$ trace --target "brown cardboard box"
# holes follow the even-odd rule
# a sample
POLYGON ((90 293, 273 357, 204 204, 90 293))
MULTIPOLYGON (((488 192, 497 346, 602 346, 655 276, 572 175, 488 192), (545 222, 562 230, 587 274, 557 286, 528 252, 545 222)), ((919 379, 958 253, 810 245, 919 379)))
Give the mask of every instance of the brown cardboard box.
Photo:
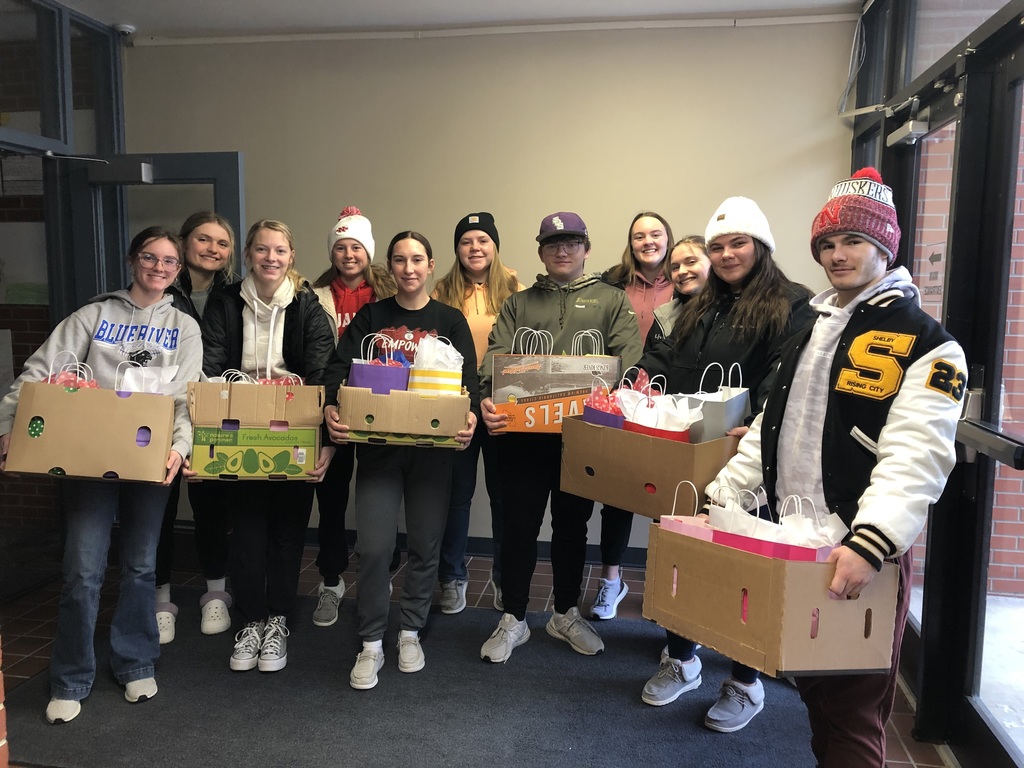
POLYGON ((324 391, 323 386, 286 386, 237 383, 193 382, 188 386, 188 405, 194 428, 193 466, 200 478, 254 480, 308 480, 307 472, 315 467, 319 453, 324 391))
POLYGON ((492 400, 498 412, 510 415, 506 432, 529 432, 552 433, 561 432, 563 419, 582 413, 584 400, 590 395, 595 377, 600 377, 610 386, 615 386, 620 378, 620 358, 607 356, 531 355, 493 355, 492 400))
POLYGON ((84 478, 102 478, 161 483, 164 479, 173 435, 174 401, 171 396, 145 393, 121 393, 106 389, 71 389, 49 383, 31 382, 21 386, 6 468, 10 473, 43 474, 84 478))
POLYGON ((590 424, 575 416, 563 421, 560 490, 656 519, 671 514, 692 515, 694 510, 694 494, 688 485, 680 486, 675 511, 672 502, 680 480, 691 480, 701 496, 708 485, 736 452, 739 438, 729 437, 698 444, 682 443, 614 428, 590 424))
POLYGON ((651 523, 643 615, 675 633, 713 649, 734 660, 774 676, 887 671, 890 667, 896 608, 898 567, 888 562, 856 600, 833 601, 826 594, 835 566, 827 563, 785 561, 756 555, 662 529, 651 523))
POLYGON ((350 428, 350 441, 357 443, 412 445, 423 447, 458 447, 454 436, 466 426, 470 409, 469 395, 441 395, 404 391, 393 391, 387 394, 373 394, 370 389, 344 386, 339 389, 339 419, 350 428))

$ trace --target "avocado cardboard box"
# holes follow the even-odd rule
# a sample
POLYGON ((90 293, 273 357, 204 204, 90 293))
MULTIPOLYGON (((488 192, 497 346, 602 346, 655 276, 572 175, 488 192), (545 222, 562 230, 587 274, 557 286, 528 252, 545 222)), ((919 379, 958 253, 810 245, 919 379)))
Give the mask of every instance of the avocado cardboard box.
POLYGON ((890 668, 895 621, 898 567, 888 562, 856 599, 831 600, 826 592, 834 571, 834 564, 785 560, 757 555, 663 529, 653 522, 650 530, 643 615, 669 630, 715 650, 736 661, 776 677, 806 675, 883 672, 890 668))
POLYGON ((584 400, 590 395, 596 376, 612 387, 618 384, 620 376, 620 358, 611 356, 555 355, 493 355, 492 399, 497 411, 510 415, 506 432, 530 432, 553 433, 561 432, 564 418, 582 413, 584 400))
POLYGON ((159 394, 118 392, 106 389, 68 388, 55 384, 30 381, 22 385, 13 427, 6 469, 10 473, 55 475, 79 478, 128 480, 159 483, 164 480, 173 435, 174 397, 159 394))
POLYGON ((394 390, 386 394, 375 394, 368 388, 342 386, 338 391, 340 421, 350 428, 350 442, 361 443, 455 448, 459 446, 454 436, 466 426, 470 409, 470 399, 464 389, 461 395, 442 395, 394 390))
POLYGON ((587 423, 576 415, 563 421, 560 490, 656 519, 664 515, 692 515, 694 511, 694 493, 688 485, 679 486, 677 502, 672 510, 677 487, 681 480, 691 480, 701 497, 708 485, 736 452, 739 438, 727 437, 703 443, 691 444, 649 436, 621 429, 587 423))
POLYGON ((263 385, 247 383, 192 382, 188 389, 188 406, 194 429, 192 468, 198 471, 200 478, 240 480, 308 480, 307 472, 315 467, 319 452, 324 390, 322 386, 263 385))

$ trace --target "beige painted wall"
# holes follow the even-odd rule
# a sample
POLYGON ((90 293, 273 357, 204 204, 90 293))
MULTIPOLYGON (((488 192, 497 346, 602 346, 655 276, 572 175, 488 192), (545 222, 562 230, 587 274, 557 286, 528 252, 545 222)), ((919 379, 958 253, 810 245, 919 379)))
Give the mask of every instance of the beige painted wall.
MULTIPOLYGON (((587 220, 594 245, 590 266, 603 270, 620 258, 630 218, 643 207, 661 212, 679 235, 703 231, 709 217, 725 196, 746 194, 759 202, 773 226, 779 262, 790 276, 818 290, 826 284, 808 249, 809 225, 832 185, 849 171, 851 131, 834 113, 844 83, 853 23, 839 21, 738 27, 545 32, 420 39, 313 40, 212 45, 139 46, 126 51, 125 76, 128 152, 241 150, 244 154, 247 218, 275 217, 288 222, 297 235, 298 268, 311 277, 327 266, 326 236, 342 206, 356 204, 372 219, 380 260, 393 233, 409 227, 424 232, 434 245, 438 271, 446 271, 454 259, 450 244, 454 222, 468 211, 494 212, 502 238, 502 258, 528 282, 539 266, 534 239, 540 219, 554 210, 575 210, 587 220)), ((488 515, 481 483, 470 534, 488 536, 488 515)), ((634 525, 634 544, 644 545, 646 534, 640 520, 634 525)))

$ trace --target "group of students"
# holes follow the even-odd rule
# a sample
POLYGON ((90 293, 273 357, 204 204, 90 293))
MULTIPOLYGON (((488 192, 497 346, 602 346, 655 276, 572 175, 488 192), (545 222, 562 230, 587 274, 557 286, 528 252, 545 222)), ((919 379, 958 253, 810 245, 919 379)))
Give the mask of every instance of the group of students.
MULTIPOLYGON (((467 214, 454 228, 455 265, 430 291, 434 260, 430 243, 416 231, 399 232, 387 246, 386 267, 375 264, 371 223, 355 208, 345 208, 328 237, 329 269, 310 287, 295 270, 292 234, 280 221, 260 220, 248 232, 244 248, 247 276, 231 282, 232 230, 216 213, 195 214, 177 234, 153 227, 138 233, 127 256, 133 280, 128 289, 100 296, 64 320, 35 354, 0 406, 0 439, 5 457, 20 383, 43 378, 56 352, 70 350, 92 366, 100 386, 113 387, 115 366, 125 359, 178 368, 173 380, 183 383, 236 370, 264 379, 295 375, 326 388, 325 441, 309 483, 187 483, 207 591, 201 599, 203 633, 229 630, 233 609, 242 621, 230 659, 230 669, 276 671, 287 664, 288 619, 295 606, 301 555, 315 488, 320 509, 317 626, 333 625, 346 587, 340 576, 350 562, 344 516, 353 470, 358 557, 358 631, 363 645, 349 676, 353 689, 373 689, 384 664, 392 559, 404 501, 409 564, 400 600, 398 670, 415 673, 426 664, 419 633, 426 623, 435 581, 441 582, 441 613, 456 614, 466 606, 466 541, 479 457, 482 453, 494 541, 493 604, 503 615, 480 651, 481 659, 504 663, 530 636, 527 611, 541 525, 550 502, 554 606, 545 631, 583 655, 598 655, 605 647, 591 620, 610 620, 628 590, 619 571, 632 525, 632 513, 604 506, 601 536, 602 576, 593 606, 579 610, 592 502, 559 490, 560 435, 505 432, 507 418, 492 402, 492 357, 512 352, 517 328, 549 330, 555 350, 569 349, 575 332, 598 330, 608 354, 666 379, 666 392, 696 392, 707 364, 739 365, 751 396, 752 419, 728 434, 742 437, 739 452, 709 488, 766 489, 769 509, 794 492, 840 514, 853 533, 831 556, 837 568, 829 596, 855 596, 888 558, 901 566, 900 606, 891 674, 808 678, 799 685, 811 716, 813 749, 820 765, 881 765, 909 589, 908 551, 952 465, 952 432, 965 381, 963 351, 920 307, 906 269, 890 270, 900 241, 890 189, 873 173, 838 184, 812 227, 811 249, 833 287, 817 296, 786 278, 774 258, 775 242, 765 215, 749 198, 730 197, 712 214, 704 234, 674 241, 668 222, 655 212, 639 212, 630 225, 621 263, 603 274, 586 271, 591 245, 587 226, 575 212, 556 212, 542 219, 536 241, 544 271, 528 289, 499 261, 499 234, 491 213, 467 214), (398 342, 411 360, 425 335, 445 336, 464 357, 462 380, 472 405, 456 451, 350 444, 337 407, 340 388, 366 336, 398 342), (133 339, 140 324, 179 329, 175 349, 142 349, 133 339), (125 336, 113 342, 94 333, 100 321, 125 322, 125 336), (885 396, 865 399, 857 381, 879 384, 885 396)), ((121 523, 121 592, 111 627, 111 664, 129 702, 156 695, 154 669, 160 643, 173 641, 175 614, 168 587, 179 475, 190 478, 191 430, 182 392, 177 395, 174 440, 163 486, 80 480, 65 483, 68 527, 58 628, 51 664, 50 723, 77 717, 95 676, 93 636, 112 522, 121 523)), ((702 683, 696 642, 669 633, 656 671, 642 689, 643 702, 664 706, 702 683)), ((718 732, 739 731, 764 707, 764 691, 756 671, 736 663, 704 721, 718 732)))

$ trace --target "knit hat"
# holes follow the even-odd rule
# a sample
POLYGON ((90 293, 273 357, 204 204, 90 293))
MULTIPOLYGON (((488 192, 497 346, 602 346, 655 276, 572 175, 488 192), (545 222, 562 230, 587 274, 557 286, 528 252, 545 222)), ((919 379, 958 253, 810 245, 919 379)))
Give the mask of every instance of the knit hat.
POLYGON ((331 252, 336 242, 341 239, 353 239, 359 242, 367 252, 370 262, 374 257, 374 241, 370 221, 363 215, 357 207, 349 206, 342 210, 338 220, 328 236, 328 251, 331 252))
POLYGON ((477 230, 482 231, 488 235, 494 243, 496 248, 500 249, 500 238, 492 214, 485 212, 467 214, 456 224, 454 235, 454 248, 457 253, 460 240, 466 232, 477 230))
POLYGON ((566 235, 574 235, 589 239, 587 227, 580 216, 572 212, 557 212, 547 216, 542 220, 539 233, 536 239, 539 243, 551 237, 566 235))
POLYGON ((819 244, 822 238, 841 233, 855 233, 862 236, 887 254, 888 265, 892 265, 898 251, 901 234, 893 201, 892 189, 884 184, 878 171, 870 166, 856 172, 850 179, 840 182, 833 187, 828 201, 813 221, 810 245, 813 257, 820 263, 819 244))
POLYGON ((775 253, 775 242, 765 215, 754 201, 745 197, 732 197, 725 200, 709 220, 705 234, 705 239, 709 246, 714 239, 726 234, 742 234, 747 235, 763 243, 771 253, 775 253))

